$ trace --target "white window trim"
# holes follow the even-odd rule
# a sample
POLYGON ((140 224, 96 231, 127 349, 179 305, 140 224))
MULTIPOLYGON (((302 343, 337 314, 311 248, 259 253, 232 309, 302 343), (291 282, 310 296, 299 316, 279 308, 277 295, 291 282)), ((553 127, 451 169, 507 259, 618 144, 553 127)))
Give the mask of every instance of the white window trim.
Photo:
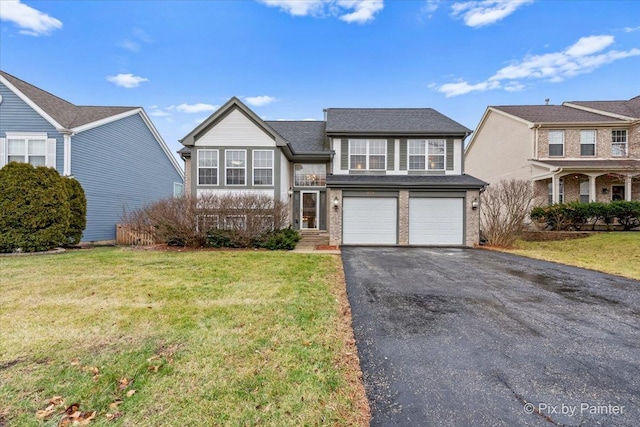
POLYGON ((3 153, 1 153, 3 161, 2 164, 4 165, 9 163, 9 140, 12 139, 25 140, 25 163, 29 163, 29 150, 27 140, 31 140, 36 139, 45 141, 45 166, 51 167, 55 167, 55 146, 53 156, 50 156, 49 147, 50 141, 56 139, 49 138, 47 132, 6 132, 4 140, 5 140, 3 153))
POLYGON ((322 188, 326 186, 326 179, 327 175, 326 164, 310 163, 295 163, 294 166, 294 186, 297 187, 320 187, 322 188), (303 167, 305 166, 303 165, 322 166, 324 173, 323 180, 325 184, 313 185, 299 185, 296 180, 296 166, 297 166, 300 165, 303 167))
POLYGON ((244 227, 240 229, 242 230, 246 230, 247 224, 247 215, 226 215, 224 219, 224 229, 227 230, 235 230, 235 228, 229 228, 228 225, 228 221, 226 221, 230 218, 242 218, 244 222, 243 223, 244 227))
POLYGON ((201 215, 197 215, 196 227, 196 231, 198 232, 203 231, 208 231, 206 230, 200 230, 201 226, 201 224, 205 222, 204 219, 207 218, 212 218, 216 221, 215 222, 216 227, 212 229, 219 229, 220 227, 219 215, 207 214, 199 214, 201 215), (201 223, 201 219, 203 220, 201 223))
POLYGON ((580 136, 581 157, 596 157, 597 155, 597 131, 594 129, 581 129, 579 134, 580 136), (583 143, 582 138, 582 132, 593 132, 594 138, 594 139, 593 143, 583 143), (583 155, 582 152, 582 145, 593 145, 594 147, 594 154, 592 155, 583 155))
POLYGON ((253 150, 252 154, 252 162, 253 166, 252 171, 252 175, 253 185, 257 187, 270 187, 274 186, 274 181, 275 161, 274 150, 253 150), (271 168, 261 167, 255 167, 255 160, 256 158, 255 153, 258 152, 267 152, 271 154, 271 168), (255 170, 266 170, 271 169, 271 184, 256 184, 255 177, 255 170))
MULTIPOLYGON (((254 215, 253 219, 254 221, 258 218, 270 218, 270 226, 269 231, 273 231, 275 228, 275 220, 273 215, 254 215)), ((255 224, 254 227, 255 229, 255 224)))
POLYGON ((225 160, 224 164, 225 168, 224 178, 225 186, 232 187, 247 187, 247 149, 225 149, 225 160), (226 173, 228 169, 242 169, 239 167, 227 167, 227 162, 228 156, 226 155, 230 152, 244 152, 244 167, 242 168, 244 171, 244 184, 228 184, 228 178, 226 173))
MULTIPOLYGON (((355 171, 359 170, 368 171, 385 171, 387 168, 388 145, 386 139, 349 139, 349 155, 348 162, 349 170, 353 170, 355 171), (384 148, 385 146, 384 155, 384 168, 380 169, 370 169, 369 164, 370 156, 372 155, 370 152, 370 141, 380 141, 384 142, 384 148), (365 164, 365 169, 351 169, 351 156, 354 155, 361 156, 364 154, 352 154, 352 141, 365 141, 366 143, 365 164)), ((372 154, 375 156, 381 156, 381 154, 372 154)))
POLYGON ((564 157, 565 155, 565 131, 560 129, 550 129, 548 132, 548 156, 551 157, 564 157), (551 141, 550 134, 553 132, 557 132, 561 133, 562 137, 562 143, 560 144, 555 144, 557 143, 552 144, 551 141), (562 154, 560 155, 551 155, 551 151, 550 149, 551 145, 561 145, 562 147, 562 154))
POLYGON ((445 171, 447 163, 447 144, 446 139, 438 138, 430 138, 426 139, 407 139, 407 171, 445 171), (443 160, 443 168, 429 168, 429 141, 437 141, 443 143, 444 152, 442 155, 436 154, 430 154, 436 156, 442 156, 443 160), (425 155, 415 154, 410 154, 410 149, 409 147, 410 143, 415 141, 425 141, 425 155), (425 163, 425 169, 412 169, 410 166, 410 156, 423 156, 425 163))
POLYGON ((219 149, 198 149, 197 172, 197 178, 198 186, 215 187, 220 185, 220 175, 219 177, 220 162, 219 149), (213 169, 213 167, 205 166, 200 166, 200 160, 199 160, 201 152, 215 152, 216 164, 218 165, 215 167, 216 171, 216 184, 204 184, 200 183, 200 176, 199 172, 200 168, 213 169))
POLYGON ((612 129, 611 138, 611 157, 625 157, 628 155, 629 137, 629 133, 627 129, 612 129), (624 149, 624 153, 620 155, 617 155, 613 153, 613 146, 616 145, 621 145, 624 143, 618 142, 614 142, 613 139, 613 132, 616 131, 620 132, 620 131, 624 132, 625 136, 624 149))

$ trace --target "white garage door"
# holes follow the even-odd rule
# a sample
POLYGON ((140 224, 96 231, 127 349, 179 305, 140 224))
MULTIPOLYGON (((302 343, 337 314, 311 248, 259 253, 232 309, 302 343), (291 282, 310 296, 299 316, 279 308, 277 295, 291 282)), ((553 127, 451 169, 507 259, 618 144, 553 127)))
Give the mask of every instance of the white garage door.
POLYGON ((343 200, 343 244, 397 244, 397 198, 387 197, 388 198, 360 197, 345 197, 343 200))
POLYGON ((409 201, 409 243, 415 245, 459 245, 463 244, 463 198, 411 198, 409 201))

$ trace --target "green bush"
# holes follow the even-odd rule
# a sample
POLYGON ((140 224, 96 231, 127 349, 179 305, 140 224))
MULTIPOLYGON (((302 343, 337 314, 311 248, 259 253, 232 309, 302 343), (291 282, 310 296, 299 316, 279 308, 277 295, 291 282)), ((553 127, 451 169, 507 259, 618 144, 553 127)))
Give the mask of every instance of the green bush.
POLYGON ((284 229, 272 231, 264 234, 254 241, 253 246, 259 248, 263 248, 271 250, 292 250, 295 248, 301 237, 299 232, 290 227, 284 229))
POLYGON ((539 206, 532 209, 530 213, 530 218, 534 221, 542 224, 546 227, 553 230, 582 229, 585 225, 590 224, 593 230, 598 222, 605 224, 609 227, 616 219, 623 226, 624 230, 629 230, 634 228, 640 226, 640 202, 636 201, 616 201, 609 203, 587 203, 573 202, 565 204, 555 204, 548 206, 539 206))
POLYGON ((236 230, 232 230, 216 229, 217 230, 212 230, 207 233, 206 242, 206 246, 210 247, 219 248, 240 248, 245 246, 242 242, 241 236, 236 230))
POLYGON ((0 243, 0 252, 13 252, 19 250, 27 252, 47 251, 65 242, 72 214, 66 188, 61 177, 54 169, 45 167, 34 167, 29 164, 12 162, 0 169, 0 243))
POLYGON ((66 244, 74 245, 80 242, 83 232, 86 227, 86 215, 87 211, 86 204, 86 199, 84 191, 82 187, 78 181, 72 178, 64 177, 62 179, 67 191, 68 198, 71 211, 71 216, 67 233, 66 244))

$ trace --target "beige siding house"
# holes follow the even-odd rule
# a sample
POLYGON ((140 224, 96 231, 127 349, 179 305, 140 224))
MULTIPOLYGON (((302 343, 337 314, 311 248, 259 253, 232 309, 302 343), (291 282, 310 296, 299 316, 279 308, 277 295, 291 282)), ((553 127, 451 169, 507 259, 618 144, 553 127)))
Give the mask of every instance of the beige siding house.
POLYGON ((560 105, 489 106, 465 150, 465 164, 466 172, 490 183, 512 178, 530 180, 534 185, 537 204, 584 201, 640 200, 640 96, 624 101, 584 101, 566 102, 560 105))

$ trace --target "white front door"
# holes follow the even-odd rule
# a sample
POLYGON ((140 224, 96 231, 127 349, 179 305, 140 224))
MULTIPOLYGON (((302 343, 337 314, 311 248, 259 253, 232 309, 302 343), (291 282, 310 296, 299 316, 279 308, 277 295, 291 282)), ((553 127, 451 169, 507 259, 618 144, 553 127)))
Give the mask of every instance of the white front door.
POLYGON ((301 229, 318 229, 319 215, 319 191, 301 191, 301 203, 300 207, 301 229))

